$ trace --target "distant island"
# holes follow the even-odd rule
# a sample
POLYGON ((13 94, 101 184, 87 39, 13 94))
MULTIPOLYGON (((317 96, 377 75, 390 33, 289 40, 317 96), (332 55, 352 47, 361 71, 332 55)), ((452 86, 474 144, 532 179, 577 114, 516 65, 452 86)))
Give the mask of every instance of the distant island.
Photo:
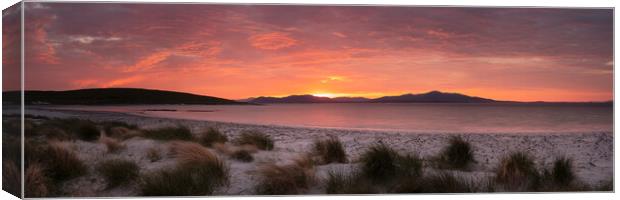
MULTIPOLYGON (((47 105, 121 105, 154 104, 178 104, 221 105, 250 104, 222 98, 179 92, 159 90, 132 88, 96 88, 94 89, 85 89, 62 91, 25 91, 25 99, 24 101, 26 105, 34 105, 38 104, 47 105)), ((20 100, 20 91, 10 91, 8 92, 3 92, 3 102, 10 104, 18 104, 20 100)))
POLYGON ((405 94, 397 96, 387 96, 371 99, 372 98, 356 97, 339 97, 333 98, 323 97, 319 97, 311 95, 294 95, 280 98, 276 97, 261 97, 246 99, 245 102, 248 102, 260 104, 283 103, 488 103, 503 102, 496 100, 465 95, 457 93, 448 93, 437 91, 432 91, 427 93, 417 94, 405 94))

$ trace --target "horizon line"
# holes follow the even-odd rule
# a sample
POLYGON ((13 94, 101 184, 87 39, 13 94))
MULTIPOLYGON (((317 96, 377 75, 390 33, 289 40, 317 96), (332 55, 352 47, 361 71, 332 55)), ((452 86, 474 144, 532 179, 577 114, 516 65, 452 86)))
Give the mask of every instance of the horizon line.
MULTIPOLYGON (((457 92, 447 92, 439 90, 430 90, 426 92, 415 93, 411 92, 402 93, 389 95, 385 95, 377 97, 351 96, 335 96, 331 97, 325 96, 318 96, 314 94, 307 93, 299 94, 293 94, 278 96, 257 96, 242 98, 229 98, 191 92, 184 91, 170 90, 150 88, 130 87, 101 87, 97 88, 82 88, 76 89, 54 90, 41 90, 37 89, 33 90, 22 90, 24 91, 45 91, 58 92, 75 91, 82 90, 105 89, 134 89, 151 90, 184 93, 195 95, 215 97, 220 98, 237 101, 252 99, 263 97, 272 98, 283 98, 293 96, 311 96, 315 97, 332 99, 339 98, 363 98, 371 100, 390 96, 415 95, 426 94, 434 92, 438 92, 446 94, 458 94, 476 98, 481 98, 488 99, 499 102, 531 103, 603 103, 614 102, 613 98, 609 100, 603 100, 595 101, 597 100, 581 101, 545 101, 541 100, 531 101, 501 100, 480 96, 470 95, 465 93, 457 92)), ((8 90, 2 92, 12 92, 21 91, 21 90, 8 90)))

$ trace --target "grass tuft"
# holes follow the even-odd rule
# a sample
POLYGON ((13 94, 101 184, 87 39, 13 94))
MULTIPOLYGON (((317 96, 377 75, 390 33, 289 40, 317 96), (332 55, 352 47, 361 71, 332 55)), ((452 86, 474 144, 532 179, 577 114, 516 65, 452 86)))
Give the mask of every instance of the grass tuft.
POLYGON ((78 123, 76 129, 75 127, 75 132, 77 135, 79 139, 86 141, 94 141, 98 139, 100 135, 100 131, 99 130, 94 124, 94 123, 87 121, 83 121, 79 123, 78 123))
POLYGON ((265 195, 276 195, 299 194, 308 189, 310 185, 314 180, 314 169, 309 160, 309 158, 297 159, 294 163, 286 165, 282 165, 268 164, 261 167, 259 171, 260 180, 255 189, 258 194, 265 195))
POLYGON ((346 172, 343 170, 339 170, 337 171, 333 170, 328 172, 328 176, 325 182, 325 192, 328 194, 371 194, 376 193, 375 187, 371 184, 369 180, 365 179, 359 172, 346 172))
POLYGON ((203 132, 198 139, 199 143, 207 147, 211 147, 214 143, 224 143, 228 141, 228 139, 226 135, 222 133, 217 129, 213 128, 210 128, 203 132))
POLYGON ((108 153, 115 153, 126 147, 122 143, 116 139, 108 137, 101 137, 100 140, 100 142, 104 144, 106 146, 108 153))
POLYGON ((338 163, 347 163, 347 157, 342 144, 337 137, 331 137, 328 139, 315 141, 313 148, 313 154, 317 156, 321 159, 321 164, 338 163))
POLYGON ((423 161, 417 155, 411 154, 408 154, 404 155, 400 155, 398 156, 396 161, 397 169, 397 173, 399 177, 404 178, 415 178, 419 177, 423 175, 423 161))
POLYGON ((538 189, 540 191, 578 191, 593 190, 593 188, 582 183, 577 181, 574 173, 571 159, 563 157, 560 157, 555 160, 551 169, 545 169, 542 176, 540 181, 541 185, 538 189))
POLYGON ((246 131, 242 133, 241 133, 240 137, 235 140, 236 145, 253 145, 257 147, 258 149, 263 150, 272 150, 274 147, 274 143, 272 139, 267 135, 263 133, 256 131, 246 131))
MULTIPOLYGON (((73 118, 65 119, 56 118, 52 119, 46 120, 40 124, 33 128, 34 133, 31 134, 37 135, 42 134, 38 131, 45 131, 45 129, 53 129, 55 128, 60 129, 70 136, 69 140, 70 139, 76 138, 81 140, 88 141, 94 141, 98 139, 101 134, 95 123, 89 120, 85 120, 73 118)), ((48 132, 53 134, 49 136, 55 137, 58 136, 62 138, 66 136, 59 132, 48 132)))
POLYGON ((147 157, 151 162, 155 162, 160 160, 162 158, 158 149, 154 148, 149 148, 147 151, 147 157))
POLYGON ((197 196, 210 195, 218 185, 216 182, 218 181, 211 177, 212 172, 207 168, 191 167, 193 168, 178 166, 176 168, 168 169, 164 169, 144 175, 141 180, 140 186, 142 195, 145 196, 197 196))
POLYGON ((244 162, 252 162, 254 159, 251 153, 248 151, 244 149, 240 149, 235 151, 229 156, 232 158, 236 160, 238 160, 244 162))
POLYGON ((36 144, 33 142, 28 142, 26 145, 26 150, 27 166, 33 163, 40 163, 44 167, 46 175, 56 182, 60 182, 74 178, 85 174, 87 170, 86 165, 78 158, 76 154, 58 145, 40 144, 36 144))
POLYGON ((369 179, 373 182, 384 182, 393 178, 398 175, 398 167, 396 162, 399 157, 398 153, 383 143, 380 143, 373 146, 367 151, 363 154, 362 154, 360 159, 362 164, 361 172, 369 179))
POLYGON ((60 128, 56 127, 48 126, 36 126, 30 131, 34 132, 33 135, 42 135, 46 137, 48 139, 52 139, 60 141, 74 140, 75 138, 74 136, 69 134, 64 130, 60 128))
POLYGON ((178 161, 176 167, 169 169, 165 169, 147 174, 141 179, 140 186, 143 196, 199 196, 212 194, 215 188, 224 185, 228 184, 229 172, 228 166, 220 159, 211 153, 205 148, 199 144, 187 142, 177 142, 173 144, 172 153, 177 157, 178 161))
POLYGON ((17 197, 20 197, 21 191, 21 173, 18 167, 15 162, 11 161, 13 160, 4 159, 2 162, 2 189, 13 195, 17 197))
POLYGON ((45 197, 49 196, 52 191, 50 181, 48 177, 46 177, 43 166, 37 163, 31 163, 26 170, 24 175, 25 179, 25 185, 24 192, 26 197, 45 197))
POLYGON ((402 179, 392 188, 392 192, 397 193, 466 193, 479 192, 481 188, 478 187, 473 181, 469 181, 463 177, 458 177, 451 173, 444 171, 416 178, 417 179, 402 179))
POLYGON ((208 170, 211 177, 217 184, 215 185, 225 185, 228 181, 228 174, 229 170, 227 165, 220 159, 210 151, 206 148, 197 143, 191 142, 174 142, 172 145, 171 152, 176 158, 179 166, 183 166, 183 168, 191 168, 198 167, 205 168, 205 170, 208 170))
POLYGON ((538 187, 538 183, 540 176, 535 166, 535 164, 528 154, 522 152, 518 152, 512 154, 501 161, 499 166, 496 172, 496 181, 504 186, 508 190, 524 191, 529 190, 535 189, 538 187))
POLYGON ((107 182, 107 187, 110 188, 126 184, 137 179, 139 175, 139 167, 135 162, 127 160, 121 159, 112 159, 106 160, 101 162, 96 168, 97 172, 103 176, 107 182))
POLYGON ((572 160, 567 158, 560 158, 556 160, 555 160, 552 171, 551 172, 551 177, 553 181, 556 185, 563 186, 567 186, 571 184, 574 180, 575 179, 575 175, 573 171, 572 162, 572 160))
POLYGON ((444 148, 439 157, 441 162, 443 166, 450 168, 457 169, 463 169, 467 167, 472 163, 475 162, 472 148, 470 143, 464 140, 460 137, 455 136, 450 139, 448 146, 444 148))
POLYGON ((107 129, 110 129, 106 131, 106 136, 120 140, 125 140, 134 137, 142 136, 142 132, 138 129, 131 129, 124 127, 112 127, 107 129))
POLYGON ((165 127, 156 129, 146 130, 143 136, 147 138, 158 140, 192 140, 193 136, 189 128, 188 128, 184 126, 179 126, 175 127, 165 127))
POLYGON ((107 121, 99 123, 103 128, 103 129, 107 136, 111 137, 115 137, 115 138, 124 136, 125 134, 126 133, 132 130, 137 130, 138 126, 134 124, 129 124, 125 122, 115 121, 107 121))

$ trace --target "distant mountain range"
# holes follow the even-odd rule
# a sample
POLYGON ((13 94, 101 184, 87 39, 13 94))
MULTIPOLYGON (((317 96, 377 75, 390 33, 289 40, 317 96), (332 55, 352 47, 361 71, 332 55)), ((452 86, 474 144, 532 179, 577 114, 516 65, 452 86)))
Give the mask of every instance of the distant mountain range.
POLYGON ((284 97, 260 97, 247 99, 242 101, 260 104, 283 103, 486 103, 501 102, 492 99, 488 99, 479 97, 469 96, 457 93, 446 93, 438 91, 431 91, 431 92, 419 94, 407 94, 396 96, 386 96, 372 99, 361 97, 339 97, 333 98, 323 97, 319 97, 311 95, 295 95, 284 97))
MULTIPOLYGON (((213 105, 242 104, 248 104, 248 103, 208 96, 199 95, 187 93, 169 91, 131 88, 98 88, 96 89, 86 89, 62 91, 25 91, 25 105, 40 104, 63 105, 100 105, 155 104, 190 104, 213 105)), ((3 104, 18 104, 20 101, 20 91, 11 91, 7 92, 3 92, 3 104)))

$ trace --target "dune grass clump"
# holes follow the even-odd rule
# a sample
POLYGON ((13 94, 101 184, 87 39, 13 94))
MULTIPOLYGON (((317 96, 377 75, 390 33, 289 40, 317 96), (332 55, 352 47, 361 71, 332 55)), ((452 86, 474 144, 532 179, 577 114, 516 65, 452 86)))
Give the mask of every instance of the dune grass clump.
POLYGON ((470 143, 464 140, 460 137, 455 136, 450 139, 448 146, 444 148, 439 157, 442 168, 464 169, 470 165, 471 163, 475 162, 472 148, 470 143))
POLYGON ((16 119, 6 119, 8 118, 3 119, 2 124, 2 131, 3 135, 20 136, 21 132, 21 121, 18 116, 16 119))
POLYGON ((207 149, 197 143, 185 142, 177 142, 172 145, 172 152, 177 158, 178 164, 173 168, 169 169, 165 169, 144 175, 141 180, 140 185, 142 195, 147 196, 195 196, 210 195, 217 187, 228 184, 229 172, 228 166, 220 159, 214 155, 207 149))
POLYGON ((26 170, 24 175, 25 181, 25 187, 24 189, 25 197, 45 197, 49 196, 52 192, 53 185, 50 182, 49 178, 45 174, 43 166, 37 163, 31 163, 26 170))
POLYGON ((505 189, 513 191, 524 191, 536 189, 538 186, 540 176, 534 162, 528 154, 521 152, 517 152, 512 154, 501 161, 499 166, 497 169, 495 178, 497 183, 499 183, 503 185, 505 189))
POLYGON ((440 172, 435 174, 427 175, 417 180, 412 180, 406 184, 402 184, 397 187, 395 193, 469 193, 478 191, 476 184, 461 177, 458 177, 450 173, 446 172, 440 172))
POLYGON ((65 119, 53 118, 55 119, 46 120, 41 123, 39 127, 45 127, 52 128, 50 127, 58 128, 64 131, 68 134, 81 140, 88 141, 94 141, 98 139, 100 135, 100 132, 95 123, 89 120, 76 119, 76 118, 65 119))
POLYGON ((98 128, 92 123, 86 122, 84 122, 79 124, 76 128, 75 132, 78 136, 79 139, 86 141, 94 141, 98 139, 100 135, 100 132, 98 128))
POLYGON ((399 177, 404 178, 416 178, 422 176, 423 170, 423 160, 416 155, 412 154, 407 154, 405 155, 399 155, 396 160, 397 169, 397 173, 399 177))
POLYGON ((141 130, 139 129, 131 129, 124 127, 112 127, 108 129, 110 130, 105 131, 105 135, 108 137, 114 138, 118 140, 126 140, 135 137, 142 136, 143 134, 141 130))
POLYGON ((35 132, 31 135, 41 135, 46 137, 47 139, 51 139, 61 141, 75 140, 75 136, 68 133, 67 132, 67 131, 57 127, 47 126, 36 126, 30 131, 35 132))
POLYGON ((315 141, 313 147, 313 154, 320 158, 322 164, 337 163, 347 163, 347 157, 342 144, 338 138, 334 137, 330 137, 329 139, 315 141))
POLYGON ((154 148, 149 148, 146 155, 149 160, 149 161, 154 162, 158 161, 162 158, 158 149, 154 148))
POLYGON ((198 139, 199 143, 207 147, 211 147, 214 143, 223 143, 228 142, 228 137, 217 129, 213 128, 208 129, 202 133, 198 139))
POLYGON ((86 174, 87 169, 86 165, 79 159, 75 153, 57 145, 49 144, 37 144, 34 142, 28 142, 26 145, 26 166, 28 166, 32 163, 40 163, 43 167, 47 176, 52 180, 58 183, 67 180, 86 174))
POLYGON ((215 180, 211 176, 212 172, 207 168, 180 166, 175 167, 177 168, 164 169, 144 175, 141 179, 140 189, 143 196, 203 196, 212 194, 218 185, 215 180))
POLYGON ((11 160, 5 159, 3 159, 2 164, 2 189, 15 196, 20 196, 21 192, 21 173, 16 163, 11 160))
POLYGON ((416 154, 401 154, 397 152, 383 143, 379 143, 370 147, 367 151, 362 154, 360 159, 361 163, 361 167, 360 171, 362 175, 376 185, 389 188, 404 184, 406 184, 411 181, 417 181, 422 176, 423 162, 416 154))
POLYGON ((272 139, 267 135, 263 133, 256 131, 245 131, 236 139, 235 143, 239 145, 253 145, 262 150, 272 150, 274 147, 274 143, 272 139))
POLYGON ((106 146, 108 153, 116 153, 126 147, 121 143, 121 142, 116 139, 112 138, 105 136, 107 137, 102 137, 100 138, 100 142, 104 144, 106 146))
POLYGON ((349 172, 342 170, 333 170, 328 172, 328 176, 325 182, 325 192, 328 194, 370 194, 377 193, 374 186, 357 171, 349 172))
POLYGON ((399 154, 395 151, 383 143, 380 143, 373 146, 361 156, 362 167, 361 170, 363 174, 373 182, 383 182, 391 179, 396 176, 398 171, 397 160, 399 158, 399 154))
POLYGON ((244 162, 252 162, 254 159, 250 151, 243 149, 239 149, 231 153, 230 157, 236 160, 238 160, 244 162))
POLYGON ((550 169, 545 169, 542 176, 540 181, 541 183, 538 189, 536 190, 541 191, 583 191, 594 190, 596 189, 587 185, 576 180, 576 176, 573 170, 572 161, 570 158, 561 157, 556 159, 550 169))
POLYGON ((551 171, 551 180, 553 180, 553 183, 559 186, 567 186, 574 182, 575 176, 572 165, 572 160, 567 158, 560 158, 556 160, 555 159, 553 167, 551 171))
POLYGON ((96 169, 98 173, 104 177, 107 183, 107 187, 110 188, 126 184, 137 179, 138 178, 140 169, 136 163, 132 161, 123 159, 111 159, 100 162, 96 169))
POLYGON ((208 171, 211 177, 216 185, 224 185, 228 183, 229 175, 229 169, 225 162, 219 158, 214 154, 206 148, 197 143, 189 142, 176 142, 172 144, 171 151, 176 158, 179 166, 183 166, 185 168, 191 168, 198 167, 208 171))
POLYGON ((255 190, 257 194, 266 195, 276 195, 299 194, 305 191, 309 188, 315 177, 313 165, 309 158, 303 158, 295 161, 294 163, 286 165, 282 165, 268 164, 261 167, 259 173, 260 178, 255 190))
POLYGON ((5 135, 3 135, 2 140, 2 159, 5 160, 9 160, 16 164, 22 163, 21 162, 21 141, 20 137, 11 136, 5 135))
POLYGON ((156 129, 146 130, 143 136, 147 138, 158 140, 184 140, 188 141, 193 139, 193 136, 189 128, 188 128, 184 126, 179 126, 175 127, 165 127, 156 129))
POLYGON ((127 130, 137 130, 138 128, 138 126, 134 124, 130 124, 125 122, 117 121, 105 121, 98 124, 101 125, 106 135, 111 136, 116 132, 119 128, 127 130), (118 129, 117 130, 113 130, 116 129, 118 129))

